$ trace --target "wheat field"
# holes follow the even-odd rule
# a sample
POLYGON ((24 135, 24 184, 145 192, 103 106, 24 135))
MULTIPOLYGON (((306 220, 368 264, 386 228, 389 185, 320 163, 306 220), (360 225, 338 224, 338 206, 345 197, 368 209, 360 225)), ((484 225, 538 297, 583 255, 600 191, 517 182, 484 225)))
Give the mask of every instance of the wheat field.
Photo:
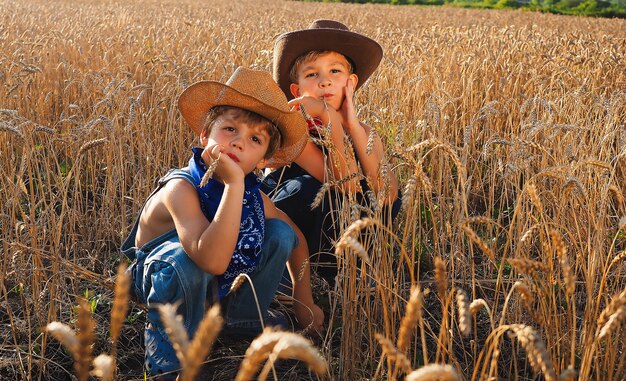
MULTIPOLYGON (((87 379, 89 372, 103 379, 102 367, 90 363, 97 353, 110 353, 115 379, 142 379, 142 330, 146 312, 131 301, 128 312, 116 268, 124 262, 118 250, 143 202, 161 174, 186 163, 194 138, 177 111, 176 98, 187 85, 202 79, 226 80, 237 66, 270 70, 273 40, 279 33, 307 27, 316 18, 334 18, 380 42, 386 52, 380 68, 355 97, 360 119, 374 127, 386 144, 389 165, 382 170, 396 173, 404 193, 402 213, 393 224, 385 224, 380 208, 361 210, 347 202, 339 217, 344 230, 336 246, 341 271, 334 290, 315 283, 316 298, 324 299, 329 320, 325 336, 314 339, 315 351, 329 366, 316 365, 321 379, 346 380, 450 380, 626 380, 626 37, 626 20, 592 19, 521 12, 278 1, 175 0, 101 1, 0 1, 0 337, 0 379, 87 379), (60 331, 74 338, 62 345, 55 339, 60 331), (362 279, 373 279, 375 289, 362 279)), ((266 366, 260 374, 278 379, 318 379, 314 373, 292 370, 281 376, 266 366)), ((281 335, 269 331, 265 337, 278 344, 281 335)), ((236 352, 235 371, 245 355, 236 352)), ((303 343, 285 333, 285 342, 303 343)), ((220 364, 218 351, 208 361, 220 364)))

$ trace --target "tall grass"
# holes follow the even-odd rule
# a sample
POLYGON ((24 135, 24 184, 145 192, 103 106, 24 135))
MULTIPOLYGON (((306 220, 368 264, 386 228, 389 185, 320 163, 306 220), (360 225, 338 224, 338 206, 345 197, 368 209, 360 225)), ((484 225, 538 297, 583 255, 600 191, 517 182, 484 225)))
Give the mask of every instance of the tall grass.
MULTIPOLYGON (((538 371, 546 379, 578 373, 579 379, 618 380, 626 376, 625 343, 626 233, 624 229, 626 182, 626 22, 513 12, 280 2, 176 1, 105 2, 88 0, 82 2, 0 1, 0 230, 0 318, 4 326, 1 373, 24 379, 56 379, 72 369, 59 363, 58 347, 40 332, 53 320, 77 326, 86 307, 99 319, 109 320, 119 246, 155 181, 169 168, 185 165, 194 137, 177 112, 176 97, 188 84, 201 79, 226 80, 238 65, 269 70, 274 35, 304 27, 317 18, 335 18, 382 43, 386 56, 377 72, 356 96, 360 119, 373 126, 386 143, 389 167, 399 178, 404 191, 403 210, 393 226, 383 224, 382 208, 359 209, 348 201, 337 216, 345 230, 337 255, 341 266, 336 289, 315 288, 318 294, 329 299, 330 324, 320 346, 333 379, 392 379, 411 370, 412 380, 434 371, 469 379, 496 377, 526 379, 538 371), (87 294, 90 304, 75 308, 76 296, 87 294), (420 290, 418 307, 410 290, 420 290)), ((120 352, 120 343, 96 338, 97 353, 120 352)))

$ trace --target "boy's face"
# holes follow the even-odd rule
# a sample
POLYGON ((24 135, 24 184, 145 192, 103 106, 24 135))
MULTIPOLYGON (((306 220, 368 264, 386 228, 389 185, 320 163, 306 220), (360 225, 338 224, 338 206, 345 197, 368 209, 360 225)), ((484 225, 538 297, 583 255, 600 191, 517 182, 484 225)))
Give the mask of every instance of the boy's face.
POLYGON ((358 80, 357 75, 349 73, 349 65, 346 59, 342 54, 335 52, 330 52, 312 60, 303 62, 297 69, 297 83, 292 83, 290 87, 292 93, 295 97, 308 96, 318 99, 325 99, 327 104, 336 110, 341 108, 345 95, 346 86, 349 80, 353 80, 355 88, 358 80))
POLYGON ((221 147, 222 153, 227 155, 240 166, 245 174, 252 172, 255 168, 264 168, 266 161, 264 158, 270 143, 270 136, 264 127, 258 124, 250 123, 244 118, 237 115, 235 110, 228 110, 217 118, 209 132, 203 131, 200 137, 201 143, 204 147, 217 145, 221 147))

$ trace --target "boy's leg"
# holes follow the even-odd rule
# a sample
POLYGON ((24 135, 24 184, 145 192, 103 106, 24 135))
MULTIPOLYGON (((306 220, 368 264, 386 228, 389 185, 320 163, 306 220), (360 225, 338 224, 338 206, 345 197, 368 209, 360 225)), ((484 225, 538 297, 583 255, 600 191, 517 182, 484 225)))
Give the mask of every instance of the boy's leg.
POLYGON ((286 213, 300 229, 306 238, 312 263, 316 265, 314 268, 317 274, 328 281, 332 285, 337 272, 337 263, 334 254, 333 243, 337 238, 337 194, 333 191, 325 195, 323 202, 317 208, 311 209, 312 204, 320 189, 322 184, 310 175, 302 175, 297 177, 287 180, 276 189, 272 199, 277 207, 286 213))
POLYGON ((207 288, 211 275, 198 268, 184 251, 176 236, 175 238, 155 248, 147 257, 143 267, 143 278, 140 299, 144 299, 149 309, 148 316, 148 325, 145 331, 145 363, 147 371, 152 375, 158 376, 162 379, 175 379, 180 368, 180 364, 158 312, 158 306, 164 304, 173 304, 178 303, 177 314, 182 315, 185 328, 191 338, 195 332, 199 323, 203 317, 207 295, 207 288))
POLYGON ((250 334, 255 335, 262 331, 258 312, 259 308, 266 320, 269 306, 274 296, 285 267, 287 261, 298 242, 297 236, 291 226, 279 219, 265 220, 265 234, 260 261, 256 270, 250 274, 254 287, 254 291, 247 280, 242 286, 225 300, 226 308, 225 319, 227 332, 250 334))

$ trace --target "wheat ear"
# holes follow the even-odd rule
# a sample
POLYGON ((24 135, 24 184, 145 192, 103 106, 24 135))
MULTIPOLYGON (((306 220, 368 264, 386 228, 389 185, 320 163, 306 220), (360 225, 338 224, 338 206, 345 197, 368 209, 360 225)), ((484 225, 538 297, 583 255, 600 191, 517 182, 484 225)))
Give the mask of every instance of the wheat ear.
POLYGON ((89 370, 92 360, 92 348, 94 341, 94 335, 95 323, 92 317, 90 306, 85 299, 80 299, 78 310, 77 329, 78 346, 77 349, 77 356, 74 360, 74 368, 76 371, 77 378, 81 381, 86 381, 89 376, 89 370))
POLYGON ((79 354, 78 351, 78 339, 74 331, 70 327, 65 324, 56 321, 49 323, 46 327, 46 331, 48 332, 68 350, 72 355, 74 359, 77 359, 79 354))
POLYGON ((243 284, 244 283, 246 278, 245 274, 239 274, 234 280, 230 287, 228 294, 229 292, 229 294, 233 293, 239 289, 243 284))
POLYGON ((418 284, 412 290, 406 307, 406 311, 401 321, 397 344, 399 349, 403 351, 407 350, 413 332, 418 322, 422 317, 423 294, 418 284))
POLYGON ((212 177, 218 165, 222 153, 220 152, 218 155, 217 159, 213 160, 207 169, 206 173, 203 176, 200 183, 200 187, 204 187, 212 177))
POLYGON ((284 332, 280 339, 273 348, 270 356, 274 361, 277 359, 295 359, 304 362, 319 376, 324 375, 328 369, 327 362, 322 358, 309 340, 298 334, 288 332, 284 332))
POLYGON ((474 243, 488 256, 491 261, 495 262, 495 254, 493 250, 472 230, 470 226, 466 224, 462 224, 461 227, 467 234, 469 239, 474 243))
POLYGON ((88 151, 92 149, 101 145, 105 144, 109 140, 106 138, 102 138, 93 140, 87 142, 81 146, 78 153, 78 157, 80 157, 88 151))
POLYGON ((223 319, 220 314, 220 304, 216 304, 207 310, 203 319, 200 323, 192 341, 189 346, 185 354, 186 366, 183 370, 181 376, 181 381, 193 381, 201 365, 210 351, 223 325, 223 319))
POLYGON ((335 253, 338 256, 348 248, 351 248, 361 259, 367 263, 370 263, 370 259, 368 254, 364 247, 355 237, 349 236, 344 235, 336 244, 335 253))
POLYGON ((403 352, 397 349, 391 341, 381 334, 377 333, 375 337, 381 346, 385 355, 387 355, 390 360, 394 361, 397 367, 401 369, 408 374, 412 370, 410 361, 403 352))
POLYGON ((546 272, 549 270, 548 265, 541 262, 536 261, 524 258, 507 258, 506 261, 510 264, 517 270, 521 272, 529 275, 533 277, 539 272, 546 272))
POLYGON ((525 350, 529 361, 531 365, 536 372, 542 372, 546 381, 556 381, 556 375, 552 361, 548 352, 542 340, 532 327, 523 325, 512 325, 510 328, 515 335, 522 346, 525 350))
POLYGON ((130 277, 126 270, 127 266, 123 261, 118 267, 116 284, 115 285, 115 295, 111 312, 111 319, 110 323, 111 339, 113 343, 116 343, 119 337, 128 309, 128 304, 130 281, 130 277))
POLYGON ((94 368, 91 374, 99 378, 104 381, 108 381, 113 380, 115 372, 115 359, 111 356, 105 354, 101 354, 93 360, 93 364, 94 368))
POLYGON ((452 365, 430 364, 424 366, 419 369, 415 370, 406 376, 406 381, 459 381, 461 380, 458 374, 452 365))
POLYGON ((158 305, 159 315, 178 358, 180 361, 182 370, 186 367, 186 355, 189 344, 189 340, 187 332, 183 324, 182 316, 176 314, 177 305, 169 304, 158 305))
POLYGON ((284 333, 285 332, 276 331, 271 328, 265 328, 262 334, 252 341, 245 354, 239 370, 235 378, 235 381, 246 381, 251 379, 258 370, 263 361, 268 358, 277 342, 278 342, 284 333))
POLYGON ((552 239, 553 243, 558 257, 566 286, 566 291, 568 295, 573 295, 575 288, 575 276, 573 273, 567 257, 567 249, 563 240, 561 236, 558 231, 554 230, 550 232, 552 239))
POLYGON ((599 332, 597 336, 598 340, 601 340, 612 333, 615 330, 626 320, 626 304, 618 307, 616 311, 610 315, 608 319, 605 324, 601 327, 599 332))
POLYGON ((458 289, 456 294, 456 298, 458 310, 459 320, 459 327, 462 335, 468 337, 471 333, 471 316, 470 309, 468 303, 468 297, 466 292, 462 289, 458 289))
POLYGON ((575 369, 571 368, 568 368, 561 373, 558 378, 558 381, 576 381, 577 379, 578 373, 575 369))
POLYGON ((447 291, 448 287, 447 272, 445 263, 441 257, 435 257, 435 281, 440 299, 441 299, 442 303, 445 299, 444 297, 447 291))

